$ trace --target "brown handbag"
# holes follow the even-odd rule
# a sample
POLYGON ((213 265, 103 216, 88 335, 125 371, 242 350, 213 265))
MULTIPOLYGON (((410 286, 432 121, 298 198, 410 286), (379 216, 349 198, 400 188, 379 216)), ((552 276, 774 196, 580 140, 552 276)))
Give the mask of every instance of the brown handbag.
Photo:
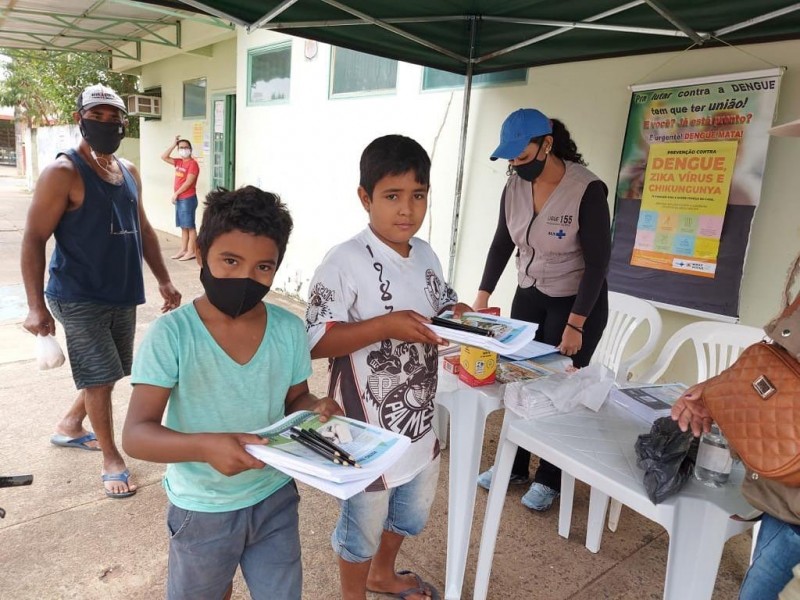
POLYGON ((776 343, 762 342, 747 347, 735 363, 707 383, 703 390, 704 403, 734 450, 750 470, 764 477, 792 486, 800 486, 800 363, 797 358, 800 347, 800 295, 790 305, 789 290, 800 268, 800 256, 791 269, 784 295, 784 308, 780 316, 772 321, 764 330, 776 343))
POLYGON ((750 470, 762 476, 793 486, 800 486, 800 363, 780 346, 766 342, 760 342, 745 349, 733 365, 718 376, 708 382, 703 391, 705 405, 735 451, 750 470))

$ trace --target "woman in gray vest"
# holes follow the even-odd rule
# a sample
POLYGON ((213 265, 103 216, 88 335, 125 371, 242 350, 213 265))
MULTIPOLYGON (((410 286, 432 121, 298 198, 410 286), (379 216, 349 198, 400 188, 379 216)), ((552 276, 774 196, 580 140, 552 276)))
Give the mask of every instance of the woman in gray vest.
MULTIPOLYGON (((601 337, 609 315, 606 277, 610 254, 610 224, 606 185, 589 170, 564 124, 533 109, 519 109, 507 117, 502 126, 499 145, 490 160, 509 159, 509 176, 501 197, 499 222, 489 250, 481 283, 474 305, 475 309, 487 307, 490 297, 515 247, 518 285, 511 309, 511 317, 539 324, 535 340, 558 346, 563 354, 571 357, 576 368, 587 366, 601 337)), ((547 510, 560 492, 560 469, 541 459, 532 484, 522 499, 523 505, 535 510, 547 510)), ((530 453, 519 448, 512 471, 511 484, 528 483, 530 453)), ((492 469, 479 475, 478 484, 487 489, 491 486, 492 469)))

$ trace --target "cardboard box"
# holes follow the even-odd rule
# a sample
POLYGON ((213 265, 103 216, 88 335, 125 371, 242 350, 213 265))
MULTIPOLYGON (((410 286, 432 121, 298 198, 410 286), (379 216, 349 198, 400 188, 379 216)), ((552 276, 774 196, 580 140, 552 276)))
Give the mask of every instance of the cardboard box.
POLYGON ((460 356, 460 364, 459 379, 473 387, 492 384, 495 380, 498 358, 497 353, 470 346, 462 345, 460 356))
POLYGON ((460 355, 451 355, 443 357, 443 369, 446 371, 455 375, 458 375, 460 371, 460 355))

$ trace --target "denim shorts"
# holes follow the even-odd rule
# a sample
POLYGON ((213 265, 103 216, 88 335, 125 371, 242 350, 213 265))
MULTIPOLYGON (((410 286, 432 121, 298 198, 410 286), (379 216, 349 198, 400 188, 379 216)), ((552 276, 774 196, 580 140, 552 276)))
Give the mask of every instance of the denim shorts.
POLYGON ((185 229, 196 229, 195 216, 196 210, 198 206, 198 200, 196 195, 182 199, 178 199, 175 206, 176 226, 185 229))
POLYGON ((334 551, 347 562, 360 563, 371 559, 377 551, 384 530, 404 536, 419 535, 425 526, 436 491, 440 464, 438 457, 410 481, 398 487, 382 491, 362 492, 346 500, 340 502, 340 516, 331 538, 334 551))
POLYGON ((47 296, 48 304, 53 315, 61 324, 65 332, 68 355, 74 381, 78 390, 112 384, 130 374, 133 354, 134 338, 136 326, 136 306, 119 306, 80 302, 64 302, 47 296))
POLYGON ((223 599, 239 565, 253 600, 279 599, 301 600, 302 572, 298 517, 299 496, 293 480, 262 501, 252 506, 234 511, 215 513, 188 511, 170 504, 167 513, 167 526, 170 537, 167 584, 167 599, 172 600, 223 599))

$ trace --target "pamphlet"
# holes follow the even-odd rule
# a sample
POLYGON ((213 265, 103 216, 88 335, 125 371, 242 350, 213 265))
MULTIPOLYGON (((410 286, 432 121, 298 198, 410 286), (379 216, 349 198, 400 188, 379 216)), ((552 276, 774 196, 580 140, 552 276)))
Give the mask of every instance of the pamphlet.
POLYGON ((503 355, 510 360, 515 361, 535 358, 559 352, 556 346, 533 340, 516 352, 512 354, 503 355))
POLYGON ((502 383, 510 383, 520 381, 529 381, 558 373, 565 373, 572 370, 572 359, 559 353, 555 353, 524 360, 507 360, 504 356, 498 364, 496 379, 502 383))
POLYGON ((273 467, 301 481, 344 500, 361 491, 378 478, 400 458, 411 443, 410 438, 369 424, 345 417, 336 416, 323 423, 319 420, 319 414, 308 411, 301 411, 291 414, 269 427, 253 432, 269 440, 268 445, 246 445, 245 449, 252 455, 273 467), (359 467, 335 463, 292 438, 292 427, 314 430, 354 458, 359 467))
POLYGON ((475 327, 490 332, 490 336, 431 324, 427 326, 443 338, 455 342, 488 350, 502 355, 513 354, 532 342, 538 327, 537 324, 486 313, 469 312, 463 313, 460 319, 456 319, 451 311, 447 311, 439 317, 450 320, 455 323, 475 327))
POLYGON ((687 386, 680 383, 654 385, 652 384, 627 386, 620 388, 612 388, 610 396, 613 400, 646 421, 652 422, 661 417, 669 416, 673 403, 686 391, 687 386))

